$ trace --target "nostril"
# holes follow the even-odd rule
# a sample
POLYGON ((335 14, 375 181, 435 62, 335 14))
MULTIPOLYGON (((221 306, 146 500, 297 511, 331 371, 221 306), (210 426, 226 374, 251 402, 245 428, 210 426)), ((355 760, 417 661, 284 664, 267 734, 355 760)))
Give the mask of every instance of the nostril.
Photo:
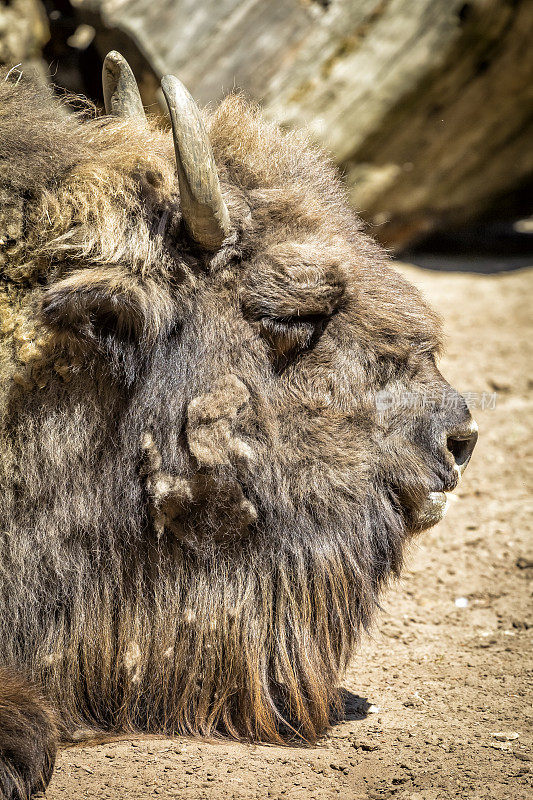
POLYGON ((477 440, 477 431, 464 435, 447 436, 447 447, 454 459, 456 465, 461 472, 466 468, 471 456, 477 440))
POLYGON ((469 456, 471 451, 469 449, 467 440, 460 440, 452 437, 448 437, 447 442, 447 448, 452 454, 456 464, 460 466, 465 463, 469 456))

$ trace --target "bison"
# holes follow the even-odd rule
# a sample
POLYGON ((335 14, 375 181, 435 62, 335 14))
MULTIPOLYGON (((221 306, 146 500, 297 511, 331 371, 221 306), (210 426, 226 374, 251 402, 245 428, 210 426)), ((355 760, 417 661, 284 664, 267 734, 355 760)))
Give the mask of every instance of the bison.
POLYGON ((105 116, 86 110, 73 115, 28 77, 4 72, 0 84, 0 297, 1 319, 0 358, 0 796, 23 799, 48 784, 58 742, 84 731, 217 735, 272 742, 316 740, 340 711, 339 679, 388 579, 398 574, 408 539, 440 520, 472 452, 478 433, 464 401, 443 379, 435 363, 442 343, 438 319, 411 285, 389 266, 387 256, 365 232, 327 158, 298 133, 282 132, 236 94, 228 97, 211 113, 202 114, 183 85, 171 75, 161 80, 173 131, 146 117, 133 75, 124 59, 113 51, 104 62, 105 116))

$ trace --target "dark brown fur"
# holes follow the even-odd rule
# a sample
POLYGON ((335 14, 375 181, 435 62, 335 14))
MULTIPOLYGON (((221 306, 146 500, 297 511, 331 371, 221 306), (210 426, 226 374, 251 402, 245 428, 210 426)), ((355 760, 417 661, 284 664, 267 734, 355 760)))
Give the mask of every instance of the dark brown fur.
POLYGON ((413 510, 435 486, 454 487, 457 478, 442 442, 443 431, 466 417, 464 402, 446 409, 441 393, 450 391, 434 365, 440 326, 415 289, 389 268, 384 254, 362 231, 327 160, 298 134, 283 134, 237 97, 229 97, 207 120, 233 231, 215 256, 200 252, 182 231, 171 135, 127 121, 71 117, 26 81, 0 83, 0 229, 1 309, 0 589, 4 605, 0 621, 0 662, 14 674, 20 669, 41 687, 60 714, 65 730, 156 731, 227 735, 272 741, 317 739, 340 709, 339 678, 388 578, 398 573, 413 510), (405 390, 431 404, 378 411, 375 395, 384 389, 398 399, 405 390))
POLYGON ((57 745, 57 731, 52 713, 42 696, 22 678, 0 668, 0 795, 9 798, 29 798, 33 793, 45 789, 50 779, 54 765, 57 745))

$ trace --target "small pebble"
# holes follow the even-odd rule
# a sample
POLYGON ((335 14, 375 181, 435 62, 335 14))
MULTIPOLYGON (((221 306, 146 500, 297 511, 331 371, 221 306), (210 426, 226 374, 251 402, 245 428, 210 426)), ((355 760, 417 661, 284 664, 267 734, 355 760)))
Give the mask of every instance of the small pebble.
POLYGON ((500 742, 511 741, 519 738, 519 734, 516 732, 492 732, 491 735, 495 740, 500 742))
POLYGON ((459 597, 455 599, 455 603, 456 607, 461 608, 466 608, 469 604, 469 600, 465 597, 459 597))

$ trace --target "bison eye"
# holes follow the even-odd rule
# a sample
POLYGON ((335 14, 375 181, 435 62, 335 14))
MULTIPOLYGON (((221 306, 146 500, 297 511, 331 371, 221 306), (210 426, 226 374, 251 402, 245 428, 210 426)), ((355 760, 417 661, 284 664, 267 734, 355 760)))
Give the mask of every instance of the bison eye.
POLYGON ((314 345, 322 332, 327 322, 327 317, 323 315, 309 315, 305 316, 290 316, 282 317, 262 316, 259 320, 262 335, 269 343, 276 357, 287 358, 292 354, 309 348, 314 345))

